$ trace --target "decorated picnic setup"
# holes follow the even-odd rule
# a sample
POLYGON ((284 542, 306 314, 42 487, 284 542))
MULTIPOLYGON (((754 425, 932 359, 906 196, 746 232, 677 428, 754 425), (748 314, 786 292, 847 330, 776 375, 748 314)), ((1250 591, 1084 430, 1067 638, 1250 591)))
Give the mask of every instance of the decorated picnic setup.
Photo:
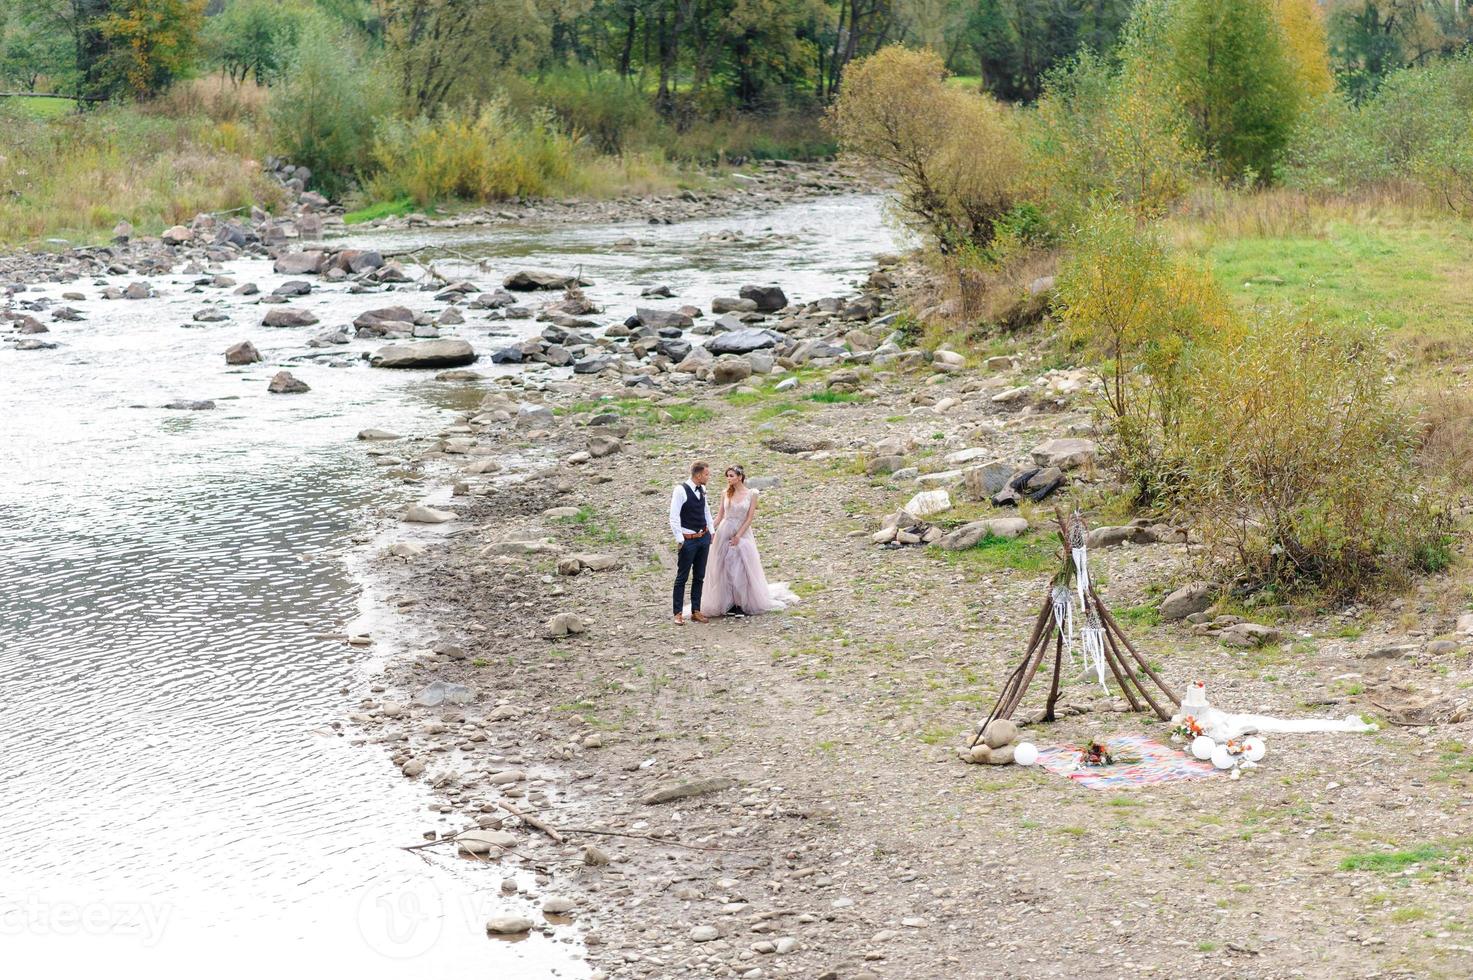
POLYGON ((1130 640, 1094 586, 1089 571, 1088 528, 1079 512, 1066 516, 1059 510, 1060 567, 1050 580, 1021 660, 1005 680, 995 703, 960 756, 970 763, 1035 765, 1094 789, 1139 786, 1204 777, 1224 770, 1236 779, 1243 770, 1254 768, 1268 751, 1261 735, 1270 732, 1362 732, 1376 729, 1353 714, 1344 719, 1282 719, 1261 715, 1227 713, 1209 704, 1204 681, 1194 681, 1180 698, 1130 640), (1166 743, 1146 735, 1128 735, 1076 745, 1042 746, 1022 739, 1022 727, 1012 719, 1044 664, 1052 660, 1044 709, 1028 719, 1027 724, 1054 722, 1059 711, 1065 672, 1083 671, 1084 678, 1109 694, 1111 677, 1133 713, 1150 713, 1171 726, 1166 743))

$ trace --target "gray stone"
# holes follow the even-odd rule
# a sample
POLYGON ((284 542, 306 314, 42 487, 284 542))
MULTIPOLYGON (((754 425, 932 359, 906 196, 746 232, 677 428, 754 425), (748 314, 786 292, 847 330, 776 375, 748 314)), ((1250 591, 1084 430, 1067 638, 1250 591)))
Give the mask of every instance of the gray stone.
POLYGON ((248 341, 242 341, 227 349, 224 356, 227 365, 246 365, 258 362, 262 360, 261 356, 255 347, 248 341))
POLYGON ((579 279, 578 276, 543 270, 519 270, 506 277, 503 284, 506 289, 516 291, 559 290, 573 285, 584 286, 593 285, 588 281, 579 279))
POLYGON ((453 367, 473 363, 478 357, 474 349, 467 341, 455 339, 440 339, 383 347, 373 354, 370 360, 371 366, 383 368, 430 368, 453 367))
POLYGON ((312 325, 319 322, 318 317, 309 311, 288 306, 283 306, 278 308, 270 310, 263 319, 262 326, 269 327, 296 327, 312 325))
POLYGON ((659 786, 640 799, 644 805, 656 805, 723 791, 737 785, 737 780, 727 777, 709 777, 694 780, 668 783, 659 786))
POLYGON ((1215 586, 1206 582, 1194 582, 1183 586, 1170 593, 1159 605, 1159 614, 1163 621, 1174 621, 1184 619, 1194 614, 1204 612, 1212 605, 1216 590, 1215 586))
POLYGON ((636 315, 642 325, 654 328, 658 330, 670 328, 687 329, 694 325, 693 318, 681 312, 660 310, 651 308, 636 308, 636 315))
POLYGON ((311 390, 309 385, 293 376, 289 371, 283 370, 274 375, 268 385, 268 391, 272 393, 305 393, 311 390))
POLYGON ((528 932, 533 926, 531 920, 519 915, 499 915, 488 919, 486 923, 486 930, 489 934, 506 935, 514 935, 528 932))
POLYGON ((277 274, 286 275, 296 275, 317 274, 322 270, 325 259, 325 252, 314 250, 289 253, 278 258, 274 264, 273 269, 277 274))
POLYGON ((549 619, 544 627, 544 638, 557 638, 585 633, 589 624, 576 614, 568 612, 556 614, 549 619))
POLYGON ((743 354, 772 347, 782 341, 782 335, 770 330, 753 328, 745 328, 715 336, 706 345, 705 349, 714 355, 729 354, 743 354))
POLYGON ((996 750, 1012 744, 1019 738, 1020 732, 1018 725, 1011 720, 998 718, 988 724, 983 734, 985 743, 992 749, 996 750))
POLYGON ((717 384, 732 384, 745 380, 753 374, 751 365, 745 358, 732 355, 723 355, 715 360, 712 366, 712 381, 717 384))
POLYGON ((757 305, 753 300, 745 298, 717 297, 712 300, 711 309, 713 314, 753 312, 757 310, 757 305))
POLYGON ((977 466, 971 466, 964 470, 963 485, 967 498, 975 501, 987 500, 1006 486, 1014 471, 1013 464, 997 460, 977 466))
POLYGON ((739 290, 740 297, 752 301, 755 305, 755 309, 760 312, 775 312, 782 309, 788 305, 788 300, 782 289, 776 286, 746 285, 739 290))
POLYGON ((1056 467, 1062 470, 1074 469, 1091 464, 1095 457, 1098 448, 1092 440, 1079 438, 1057 438, 1046 441, 1030 451, 1035 464, 1040 467, 1056 467))
POLYGON ((1218 638, 1226 645, 1244 648, 1255 648, 1279 642, 1281 635, 1277 629, 1253 623, 1236 623, 1221 631, 1218 638))
POLYGON ((1010 517, 981 520, 968 523, 948 533, 937 542, 937 546, 945 550, 964 550, 975 546, 988 537, 993 537, 1009 539, 1017 537, 1028 529, 1029 525, 1026 519, 1019 517, 1010 517))

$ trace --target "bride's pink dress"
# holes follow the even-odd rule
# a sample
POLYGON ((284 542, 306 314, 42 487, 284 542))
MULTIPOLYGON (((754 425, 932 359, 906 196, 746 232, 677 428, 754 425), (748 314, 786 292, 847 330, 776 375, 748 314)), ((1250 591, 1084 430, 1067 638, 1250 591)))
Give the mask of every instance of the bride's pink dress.
POLYGON ((702 601, 702 611, 709 616, 724 615, 737 606, 744 613, 750 615, 781 610, 797 601, 797 597, 789 591, 784 583, 768 583, 750 527, 734 547, 729 546, 732 536, 743 526, 756 495, 756 491, 749 491, 729 504, 711 547, 702 601))

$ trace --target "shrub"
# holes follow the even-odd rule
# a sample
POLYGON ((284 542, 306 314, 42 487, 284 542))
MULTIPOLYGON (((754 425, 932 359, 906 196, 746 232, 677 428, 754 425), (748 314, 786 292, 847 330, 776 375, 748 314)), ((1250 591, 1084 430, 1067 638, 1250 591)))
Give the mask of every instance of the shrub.
POLYGON ((1311 318, 1276 318, 1258 323, 1235 345, 1206 352, 1199 362, 1186 421, 1187 471, 1195 493, 1194 507, 1211 553, 1234 562, 1248 585, 1314 589, 1334 598, 1349 597, 1416 572, 1437 570, 1448 562, 1448 517, 1423 486, 1416 463, 1414 433, 1405 411, 1391 396, 1385 354, 1376 336, 1325 330, 1311 318))
POLYGON ((1026 129, 1038 190, 1062 225, 1082 219, 1094 200, 1103 194, 1143 216, 1158 216, 1185 194, 1202 165, 1201 153, 1191 144, 1187 123, 1174 84, 1160 63, 1162 24, 1159 4, 1141 3, 1126 28, 1118 70, 1087 50, 1047 77, 1045 91, 1026 129))
POLYGON ((846 71, 844 88, 830 113, 830 123, 844 149, 871 160, 900 178, 899 208, 914 224, 933 234, 945 253, 968 245, 987 246, 994 234, 994 222, 1014 206, 1025 163, 1017 135, 1002 107, 988 96, 970 94, 945 84, 945 70, 936 54, 893 46, 852 63, 846 71))
POLYGON ((563 69, 533 80, 511 76, 504 81, 509 104, 521 113, 531 113, 539 109, 549 109, 562 131, 586 140, 600 152, 616 155, 626 150, 650 145, 659 126, 659 119, 650 101, 635 83, 612 72, 587 72, 576 69, 563 69))
POLYGON ((447 111, 434 118, 422 116, 409 120, 387 119, 381 124, 373 143, 374 174, 367 186, 373 199, 390 200, 407 196, 422 204, 450 198, 483 201, 547 194, 567 181, 574 168, 575 142, 558 132, 544 113, 523 120, 510 113, 504 100, 496 99, 474 110, 447 111))
POLYGON ((311 168, 318 188, 330 195, 340 194, 369 164, 375 120, 386 113, 389 101, 384 83, 366 61, 356 39, 316 17, 305 25, 284 81, 274 90, 269 109, 278 149, 290 162, 311 168))
POLYGON ((1170 502, 1183 489, 1186 449, 1181 438, 1192 366, 1203 350, 1231 343, 1241 329, 1225 294, 1207 269, 1171 251, 1155 228, 1137 225, 1133 217, 1117 205, 1098 208, 1077 235, 1057 280, 1056 311, 1062 322, 1066 338, 1083 350, 1098 372, 1103 387, 1104 423, 1120 478, 1130 486, 1138 504, 1170 502))

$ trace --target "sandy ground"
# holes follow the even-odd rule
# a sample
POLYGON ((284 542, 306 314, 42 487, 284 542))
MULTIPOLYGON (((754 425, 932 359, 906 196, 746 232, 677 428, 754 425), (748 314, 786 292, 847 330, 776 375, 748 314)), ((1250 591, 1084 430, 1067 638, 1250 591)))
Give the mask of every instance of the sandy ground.
MULTIPOLYGON (((914 443, 908 461, 935 470, 943 454, 971 446, 1022 463, 1032 445, 1087 421, 1083 399, 1017 411, 992 403, 989 394, 1039 376, 1025 354, 1022 368, 940 375, 863 370, 866 395, 854 403, 817 403, 823 374, 806 371, 796 392, 773 394, 773 377, 736 396, 698 382, 640 401, 615 381, 574 379, 537 395, 560 413, 536 432, 510 424, 482 428, 478 441, 500 455, 555 461, 540 468, 470 479, 453 534, 421 556, 381 564, 405 628, 448 647, 393 667, 351 720, 362 736, 435 784, 442 813, 426 822, 429 839, 496 824, 515 838, 487 867, 488 887, 515 869, 537 869, 544 893, 572 898, 571 918, 534 919, 534 930, 582 942, 598 977, 1461 977, 1473 975, 1468 859, 1473 850, 1470 723, 1412 726, 1386 723, 1383 707, 1416 698, 1461 706, 1473 681, 1466 651, 1430 653, 1425 641, 1451 631, 1468 593, 1463 581, 1439 580, 1388 604, 1281 622, 1283 644, 1235 650, 1184 625, 1153 625, 1149 605, 1194 573, 1183 545, 1124 546, 1094 552, 1103 594, 1175 687, 1201 677, 1221 707, 1299 716, 1364 712, 1383 721, 1375 735, 1271 735, 1264 765, 1234 781, 1222 776, 1130 791, 1093 791, 1033 767, 964 765, 956 756, 1020 654, 1052 566, 1048 508, 1025 510, 1036 530, 1013 546, 956 553, 874 546, 868 535, 918 487, 864 471, 873 442, 892 435, 914 443), (664 524, 669 492, 695 456, 781 481, 763 494, 754 530, 771 579, 790 582, 805 599, 789 612, 675 627, 667 615, 675 555, 664 524), (586 447, 589 418, 612 409, 628 429, 619 452, 575 466, 562 461, 586 447), (435 677, 470 685, 476 700, 459 708, 418 708, 409 698, 435 677), (641 801, 657 787, 700 779, 734 780, 730 787, 662 804, 641 801), (618 569, 558 575, 558 560, 579 552, 613 556, 618 569), (557 613, 576 613, 587 632, 547 640, 544 625, 557 613), (540 539, 555 547, 540 554, 495 554, 494 543, 540 539), (825 439, 832 448, 794 454, 762 445, 777 436, 797 444, 825 439), (507 814, 501 800, 559 832, 561 842, 507 814), (543 516, 552 507, 582 508, 578 519, 543 516), (960 403, 941 414, 932 403, 950 395, 960 403)), ((1087 713, 1025 732, 1042 746, 1131 733, 1166 737, 1166 726, 1071 676, 1064 697, 1087 713)), ((1082 475, 1057 501, 1094 508, 1107 496, 1082 475)), ((987 516, 988 505, 965 503, 937 522, 987 516)), ((1024 709, 1038 707, 1047 687, 1036 682, 1024 709)))

